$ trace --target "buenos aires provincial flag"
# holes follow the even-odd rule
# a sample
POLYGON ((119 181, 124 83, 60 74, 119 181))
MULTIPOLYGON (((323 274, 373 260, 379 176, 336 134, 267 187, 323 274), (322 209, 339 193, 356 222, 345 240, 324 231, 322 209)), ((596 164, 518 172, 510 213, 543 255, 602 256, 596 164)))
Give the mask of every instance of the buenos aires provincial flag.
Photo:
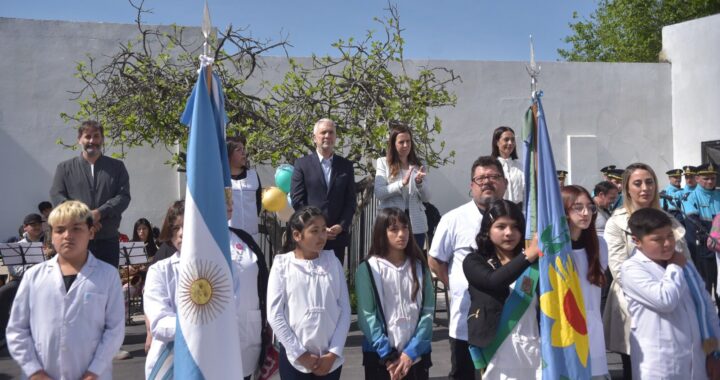
POLYGON ((542 379, 590 379, 589 342, 585 311, 579 277, 572 260, 570 235, 555 168, 553 154, 540 96, 538 95, 533 108, 536 112, 536 124, 532 117, 525 118, 530 127, 526 137, 526 144, 529 148, 526 157, 526 181, 531 192, 536 192, 528 198, 526 213, 528 219, 526 237, 530 238, 535 231, 538 235, 538 242, 542 255, 539 260, 540 318, 542 349, 542 379))
POLYGON ((176 293, 177 301, 177 321, 174 358, 174 375, 176 379, 206 379, 241 378, 243 374, 235 306, 235 290, 229 248, 225 196, 225 183, 230 181, 224 137, 225 114, 222 105, 222 93, 219 78, 212 75, 210 66, 203 65, 181 121, 191 127, 187 152, 187 185, 182 247, 176 293))

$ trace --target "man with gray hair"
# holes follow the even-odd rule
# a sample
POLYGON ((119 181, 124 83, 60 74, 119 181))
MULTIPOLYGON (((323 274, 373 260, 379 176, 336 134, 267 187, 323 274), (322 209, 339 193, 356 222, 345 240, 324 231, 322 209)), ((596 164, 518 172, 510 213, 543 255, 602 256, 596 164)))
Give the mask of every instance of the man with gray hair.
POLYGON ((292 205, 296 210, 308 205, 317 207, 322 210, 326 218, 328 239, 324 249, 333 250, 341 265, 344 261, 345 249, 349 244, 350 238, 349 231, 356 206, 356 196, 353 163, 345 158, 334 153, 336 138, 336 125, 331 119, 323 118, 314 125, 313 132, 313 140, 316 147, 316 151, 296 160, 292 177, 291 188, 291 195, 292 205))

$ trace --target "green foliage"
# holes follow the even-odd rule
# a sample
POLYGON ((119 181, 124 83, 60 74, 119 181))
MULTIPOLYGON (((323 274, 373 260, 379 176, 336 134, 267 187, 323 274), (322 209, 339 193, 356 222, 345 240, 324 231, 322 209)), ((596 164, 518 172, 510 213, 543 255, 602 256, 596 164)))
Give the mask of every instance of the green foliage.
MULTIPOLYGON (((430 112, 436 108, 455 105, 456 100, 446 87, 460 78, 447 68, 407 66, 403 59, 403 41, 396 7, 390 6, 388 18, 378 21, 383 28, 382 39, 370 32, 359 42, 352 38, 338 40, 334 45, 336 56, 312 57, 307 68, 289 57, 290 68, 281 83, 271 86, 265 83, 260 96, 243 92, 246 81, 255 75, 261 63, 259 56, 273 49, 284 49, 287 42, 265 43, 243 36, 243 31, 229 26, 213 44, 214 70, 223 80, 229 124, 227 134, 243 133, 248 138, 248 146, 254 162, 275 164, 289 162, 313 149, 311 134, 312 125, 321 118, 330 117, 338 123, 338 150, 356 162, 356 172, 361 175, 373 174, 372 159, 384 155, 388 121, 402 121, 414 127, 414 138, 419 155, 432 167, 444 165, 454 157, 454 152, 444 152, 444 143, 434 146, 435 138, 441 131, 441 121, 430 112)), ((201 51, 201 37, 189 38, 186 29, 177 26, 161 29, 150 29, 142 24, 141 17, 146 11, 131 2, 137 11, 138 38, 121 45, 119 50, 101 65, 95 58, 88 56, 88 63, 78 63, 76 75, 86 86, 76 94, 80 110, 74 115, 62 114, 67 122, 95 118, 105 125, 107 141, 122 148, 148 145, 165 147, 173 153, 179 145, 181 152, 187 143, 188 129, 178 122, 197 75, 197 57, 201 51)), ((171 164, 184 165, 182 155, 175 154, 171 164)))
POLYGON ((570 23, 573 34, 565 38, 565 42, 572 46, 568 49, 557 49, 560 56, 570 61, 635 62, 657 62, 662 48, 661 27, 714 14, 720 12, 720 0, 600 0, 596 11, 590 15, 590 20, 583 19, 576 13, 572 14, 574 22, 570 23))

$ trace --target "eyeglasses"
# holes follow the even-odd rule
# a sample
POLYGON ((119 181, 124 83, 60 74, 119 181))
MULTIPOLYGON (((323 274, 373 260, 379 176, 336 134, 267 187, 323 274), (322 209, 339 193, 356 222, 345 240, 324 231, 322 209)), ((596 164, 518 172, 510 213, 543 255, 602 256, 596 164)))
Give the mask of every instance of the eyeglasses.
POLYGON ((590 214, 595 214, 597 213, 597 209, 596 205, 592 204, 586 205, 588 206, 581 204, 574 204, 569 208, 576 213, 580 214, 585 210, 590 214))
POLYGON ((493 175, 479 176, 472 178, 472 182, 479 186, 482 185, 483 182, 488 181, 493 182, 497 182, 502 178, 504 178, 503 175, 497 174, 493 175))

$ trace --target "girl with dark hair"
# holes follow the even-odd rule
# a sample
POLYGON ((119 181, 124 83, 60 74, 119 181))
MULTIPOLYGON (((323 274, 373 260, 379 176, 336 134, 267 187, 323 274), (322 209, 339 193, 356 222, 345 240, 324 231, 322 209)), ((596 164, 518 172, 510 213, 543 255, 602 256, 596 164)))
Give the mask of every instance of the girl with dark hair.
POLYGON ((371 245, 366 260, 358 266, 355 278, 355 288, 358 304, 358 324, 364 335, 363 344, 363 365, 365 369, 365 379, 379 380, 388 379, 429 379, 433 313, 435 302, 430 273, 421 250, 411 238, 412 231, 408 217, 400 208, 387 208, 380 211, 374 225, 371 245))
POLYGON ((524 217, 519 207, 511 201, 497 199, 489 204, 483 217, 480 230, 476 237, 477 249, 468 255, 463 262, 463 270, 468 281, 471 303, 468 318, 468 340, 472 359, 477 370, 485 369, 482 379, 522 379, 541 378, 541 363, 539 329, 537 319, 537 266, 532 264, 537 260, 539 253, 536 236, 529 247, 523 250, 524 217), (520 316, 515 318, 507 318, 511 315, 520 316))
POLYGON ((339 379, 344 360, 343 351, 350 324, 350 305, 344 271, 341 264, 332 251, 323 249, 327 239, 326 221, 320 209, 308 206, 295 212, 289 220, 285 245, 287 253, 276 256, 269 276, 267 297, 268 321, 281 345, 279 371, 281 379, 339 379))
POLYGON ((518 159, 514 129, 506 126, 500 126, 494 130, 492 142, 492 152, 491 156, 498 159, 502 165, 505 176, 508 182, 507 188, 503 198, 519 204, 523 203, 525 192, 525 180, 522 165, 518 159))
POLYGON ((145 250, 149 259, 152 259, 155 255, 158 249, 157 245, 156 245, 152 231, 152 226, 148 220, 144 218, 141 218, 136 221, 133 230, 132 242, 144 242, 145 246, 145 250))
POLYGON ((607 246, 604 240, 599 239, 595 227, 595 221, 597 214, 597 207, 593 202, 591 196, 587 190, 577 185, 570 185, 562 188, 561 192, 564 208, 568 223, 572 245, 572 257, 581 285, 590 345, 590 356, 591 374, 593 378, 609 378, 607 363, 602 316, 600 307, 601 299, 601 291, 607 280, 604 274, 607 268, 608 258, 607 246))
POLYGON ((378 205, 380 209, 395 207, 405 211, 409 217, 416 242, 421 249, 424 247, 425 235, 428 230, 428 225, 423 202, 428 202, 430 198, 429 187, 427 183, 425 168, 420 161, 416 154, 411 129, 405 124, 395 123, 391 125, 386 156, 378 158, 376 164, 376 173, 374 187, 375 195, 379 201, 378 205))

